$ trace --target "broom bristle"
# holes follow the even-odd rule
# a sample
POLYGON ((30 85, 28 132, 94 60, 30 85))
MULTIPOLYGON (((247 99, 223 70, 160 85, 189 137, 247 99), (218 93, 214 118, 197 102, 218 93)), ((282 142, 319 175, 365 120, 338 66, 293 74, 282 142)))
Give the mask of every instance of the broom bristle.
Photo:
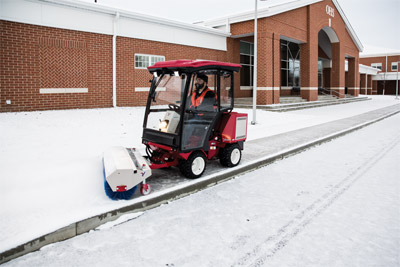
POLYGON ((129 190, 122 192, 114 192, 111 188, 106 180, 106 177, 104 165, 104 158, 103 160, 103 170, 104 186, 105 192, 108 197, 113 200, 127 200, 131 199, 135 192, 137 188, 137 186, 134 187, 129 190))
POLYGON ((114 192, 111 188, 106 180, 104 182, 104 186, 106 194, 110 199, 115 200, 127 200, 131 199, 135 192, 137 188, 137 186, 134 187, 129 190, 122 192, 114 192))

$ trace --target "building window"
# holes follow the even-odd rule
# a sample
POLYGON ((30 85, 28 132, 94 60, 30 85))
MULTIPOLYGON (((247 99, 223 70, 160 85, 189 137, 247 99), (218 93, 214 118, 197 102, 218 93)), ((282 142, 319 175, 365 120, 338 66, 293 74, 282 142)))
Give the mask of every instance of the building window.
POLYGON ((398 71, 398 62, 392 62, 391 66, 391 70, 394 71, 398 71))
POLYGON ((322 60, 318 60, 318 87, 323 88, 323 62, 322 60))
POLYGON ((300 87, 300 48, 299 44, 284 40, 281 40, 281 87, 300 87))
POLYGON ((371 66, 372 67, 377 69, 382 70, 382 63, 372 63, 371 66))
POLYGON ((151 55, 139 54, 135 54, 135 68, 142 69, 144 69, 148 67, 149 66, 153 65, 157 62, 161 61, 165 61, 165 57, 163 56, 151 55))
POLYGON ((253 86, 253 81, 254 59, 254 44, 249 42, 241 41, 240 42, 240 63, 242 67, 240 71, 240 86, 245 87, 249 87, 253 86))

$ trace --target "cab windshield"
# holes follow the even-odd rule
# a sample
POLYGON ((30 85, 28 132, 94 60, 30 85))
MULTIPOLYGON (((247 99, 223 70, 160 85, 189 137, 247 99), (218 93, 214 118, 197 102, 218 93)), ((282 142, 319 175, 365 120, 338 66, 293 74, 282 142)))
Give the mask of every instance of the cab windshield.
POLYGON ((148 118, 145 126, 146 128, 164 132, 176 134, 178 130, 178 126, 180 118, 180 106, 182 102, 183 94, 185 88, 186 78, 186 74, 170 73, 171 74, 165 73, 158 77, 154 77, 153 84, 156 86, 152 86, 150 94, 150 104, 148 118))

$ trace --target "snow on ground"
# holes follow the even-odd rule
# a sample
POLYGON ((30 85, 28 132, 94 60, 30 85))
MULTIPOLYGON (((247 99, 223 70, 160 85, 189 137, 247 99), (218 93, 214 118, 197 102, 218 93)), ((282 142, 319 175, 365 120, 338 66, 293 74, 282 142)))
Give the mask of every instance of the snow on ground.
MULTIPOLYGON (((4 266, 88 266, 94 263, 98 266, 316 266, 360 266, 364 267, 381 266, 400 266, 400 226, 400 168, 398 162, 400 155, 400 115, 398 114, 360 130, 326 143, 221 184, 146 212, 127 216, 128 222, 117 225, 108 225, 99 230, 42 248, 39 252, 32 253, 5 264, 4 266)), ((349 113, 356 105, 341 106, 349 113)), ((295 114, 287 113, 281 115, 289 118, 295 114)))
MULTIPOLYGON (((77 110, 9 113, 0 113, 0 204, 1 217, 0 222, 0 251, 4 251, 75 222, 101 213, 131 204, 135 200, 117 202, 109 200, 103 192, 102 153, 108 147, 117 145, 144 148, 141 143, 142 125, 144 108, 134 107, 128 108, 77 110)), ((373 100, 355 103, 282 113, 276 113, 264 111, 257 111, 257 125, 249 127, 248 135, 251 140, 347 117, 398 103, 392 96, 372 96, 373 100)), ((251 119, 251 110, 237 110, 241 112, 248 112, 251 119)))

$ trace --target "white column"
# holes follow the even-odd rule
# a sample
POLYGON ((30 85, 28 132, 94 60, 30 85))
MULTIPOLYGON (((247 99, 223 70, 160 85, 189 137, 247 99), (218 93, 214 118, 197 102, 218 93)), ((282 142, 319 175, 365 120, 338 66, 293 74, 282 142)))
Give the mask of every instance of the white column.
POLYGON ((257 93, 257 1, 259 0, 255 0, 255 10, 254 29, 254 64, 253 83, 253 118, 251 122, 252 126, 256 124, 256 113, 257 93))
POLYGON ((113 21, 113 30, 112 49, 112 71, 113 81, 112 85, 113 93, 113 107, 115 107, 117 106, 117 102, 116 83, 116 78, 117 80, 116 73, 116 45, 117 29, 117 25, 119 17, 119 12, 117 12, 113 21))

